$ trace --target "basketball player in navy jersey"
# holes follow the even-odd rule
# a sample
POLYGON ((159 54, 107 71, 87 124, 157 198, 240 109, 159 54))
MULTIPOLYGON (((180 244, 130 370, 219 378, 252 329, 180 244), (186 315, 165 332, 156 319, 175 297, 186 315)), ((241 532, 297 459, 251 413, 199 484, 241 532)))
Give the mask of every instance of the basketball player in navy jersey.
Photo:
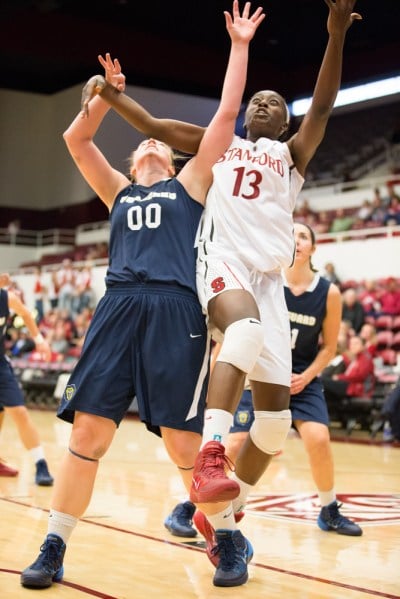
MULTIPOLYGON (((194 469, 190 497, 193 503, 218 503, 220 510, 212 515, 211 523, 222 543, 227 530, 235 530, 236 526, 231 501, 238 497, 242 502, 265 471, 273 456, 282 449, 291 425, 290 403, 291 373, 290 331, 285 304, 282 271, 292 263, 294 249, 293 230, 293 212, 297 196, 303 185, 306 169, 322 140, 340 85, 345 37, 353 22, 363 17, 352 11, 357 0, 324 0, 329 9, 327 23, 328 41, 314 90, 311 104, 298 129, 285 143, 280 141, 289 128, 289 110, 280 93, 270 90, 257 91, 248 104, 245 117, 246 139, 234 136, 228 149, 213 169, 214 176, 198 237, 197 288, 214 339, 221 343, 221 350, 210 378, 202 444, 194 469), (250 382, 255 410, 252 427, 236 463, 236 470, 230 478, 226 473, 225 444, 243 389, 246 375, 250 382)), ((159 120, 152 117, 137 103, 109 87, 103 90, 102 96, 115 110, 146 135, 155 135, 177 149, 195 152, 198 127, 193 127, 191 135, 184 133, 185 147, 182 142, 182 130, 173 128, 159 134, 159 120)))
MULTIPOLYGON (((89 504, 100 459, 109 447, 119 424, 136 394, 140 418, 152 432, 160 433, 170 458, 177 465, 189 491, 193 466, 201 441, 208 374, 209 340, 205 319, 196 291, 196 260, 195 239, 207 192, 212 180, 212 166, 230 144, 245 85, 249 43, 264 16, 260 7, 250 17, 250 3, 246 3, 241 16, 237 0, 233 4, 233 17, 225 11, 226 27, 231 39, 231 51, 219 107, 202 139, 197 153, 175 177, 171 149, 164 143, 151 138, 142 142, 132 156, 131 173, 134 183, 112 167, 92 139, 110 107, 98 96, 94 97, 83 113, 78 115, 64 134, 67 147, 84 178, 109 209, 111 226, 105 296, 99 302, 86 336, 81 356, 64 392, 58 412, 59 417, 73 423, 69 447, 61 464, 54 491, 48 524, 48 533, 37 560, 22 572, 21 583, 26 587, 45 588, 63 577, 63 559, 67 543, 73 529, 89 504)), ((252 555, 251 546, 237 529, 226 541, 226 557, 212 579, 216 586, 238 586, 247 580, 247 562, 252 555)), ((118 61, 104 60, 107 80, 123 90, 125 80, 118 61)), ((97 76, 94 86, 98 92, 105 84, 104 78, 97 76)))
MULTIPOLYGON (((20 438, 24 446, 30 453, 36 468, 35 481, 38 486, 51 486, 54 480, 49 471, 43 448, 40 442, 39 433, 29 414, 25 401, 9 360, 6 356, 5 347, 5 334, 10 311, 21 317, 35 343, 36 349, 41 354, 44 361, 49 361, 51 357, 51 349, 39 330, 34 318, 27 307, 15 293, 2 288, 10 285, 11 281, 8 273, 0 273, 0 405, 2 409, 0 413, 0 429, 3 418, 3 408, 11 416, 16 426, 20 438)), ((6 465, 0 459, 0 476, 16 476, 19 471, 6 465)))

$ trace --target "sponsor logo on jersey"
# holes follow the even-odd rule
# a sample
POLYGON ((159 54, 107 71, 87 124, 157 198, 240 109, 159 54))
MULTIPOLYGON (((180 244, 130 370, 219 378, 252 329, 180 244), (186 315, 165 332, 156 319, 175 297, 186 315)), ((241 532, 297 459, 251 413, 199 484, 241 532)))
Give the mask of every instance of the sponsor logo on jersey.
POLYGON ((155 198, 164 198, 172 200, 176 200, 176 192, 151 192, 144 197, 138 196, 140 195, 135 196, 131 196, 127 195, 120 198, 120 203, 126 203, 130 204, 136 202, 143 202, 151 200, 155 198))

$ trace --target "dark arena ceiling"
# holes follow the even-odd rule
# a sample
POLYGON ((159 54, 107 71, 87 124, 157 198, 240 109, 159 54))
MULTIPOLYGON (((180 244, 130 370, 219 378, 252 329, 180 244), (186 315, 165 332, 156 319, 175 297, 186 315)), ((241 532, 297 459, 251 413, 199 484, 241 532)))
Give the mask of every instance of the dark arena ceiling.
MULTIPOLYGON (((220 93, 229 47, 229 38, 225 28, 223 10, 231 10, 231 0, 104 0, 0 0, 0 88, 47 94, 55 93, 85 81, 92 75, 102 71, 96 56, 107 51, 120 59, 128 84, 216 98, 220 93)), ((262 0, 261 4, 267 15, 251 44, 247 95, 259 89, 271 88, 280 91, 289 101, 311 93, 327 39, 326 22, 328 10, 325 0, 262 0)), ((364 21, 354 23, 347 35, 342 85, 367 82, 377 78, 400 74, 400 0, 358 0, 354 9, 362 14, 364 21)), ((259 3, 252 2, 253 11, 259 3)))

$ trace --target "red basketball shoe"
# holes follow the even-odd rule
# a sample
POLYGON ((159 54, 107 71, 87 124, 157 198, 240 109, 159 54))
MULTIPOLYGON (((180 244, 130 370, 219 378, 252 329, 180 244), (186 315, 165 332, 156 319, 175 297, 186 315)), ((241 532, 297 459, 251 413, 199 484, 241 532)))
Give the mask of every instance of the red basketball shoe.
POLYGON ((195 462, 191 489, 190 492, 190 500, 194 503, 213 503, 233 500, 240 494, 240 488, 238 483, 228 478, 225 471, 226 467, 233 470, 233 464, 225 454, 224 446, 219 441, 210 441, 204 445, 203 449, 199 453, 195 462))

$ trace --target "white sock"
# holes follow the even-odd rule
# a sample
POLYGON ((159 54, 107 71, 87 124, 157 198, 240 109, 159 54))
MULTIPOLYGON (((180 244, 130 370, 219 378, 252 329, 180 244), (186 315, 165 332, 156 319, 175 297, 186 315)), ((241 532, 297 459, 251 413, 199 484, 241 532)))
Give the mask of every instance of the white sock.
POLYGON ((334 489, 332 489, 332 490, 324 492, 322 491, 318 491, 321 507, 324 507, 336 500, 336 494, 334 489))
POLYGON ((48 521, 48 529, 47 534, 55 534, 62 538, 65 544, 67 543, 78 521, 77 518, 65 513, 59 512, 51 508, 48 521))
POLYGON ((206 516, 208 520, 215 530, 223 529, 232 530, 236 530, 237 526, 234 518, 234 514, 232 504, 228 504, 230 505, 224 510, 215 514, 206 516))
POLYGON ((253 488, 253 485, 246 483, 236 476, 235 472, 231 475, 231 479, 236 481, 240 487, 240 493, 238 497, 234 499, 232 503, 233 504, 234 514, 244 510, 246 504, 247 498, 250 492, 253 488))
POLYGON ((227 437, 230 429, 233 423, 233 415, 227 411, 219 409, 206 409, 205 414, 202 443, 201 448, 210 441, 218 441, 225 446, 227 437))
POLYGON ((33 448, 29 450, 35 464, 40 460, 43 459, 45 459, 43 447, 39 445, 38 447, 33 448))

